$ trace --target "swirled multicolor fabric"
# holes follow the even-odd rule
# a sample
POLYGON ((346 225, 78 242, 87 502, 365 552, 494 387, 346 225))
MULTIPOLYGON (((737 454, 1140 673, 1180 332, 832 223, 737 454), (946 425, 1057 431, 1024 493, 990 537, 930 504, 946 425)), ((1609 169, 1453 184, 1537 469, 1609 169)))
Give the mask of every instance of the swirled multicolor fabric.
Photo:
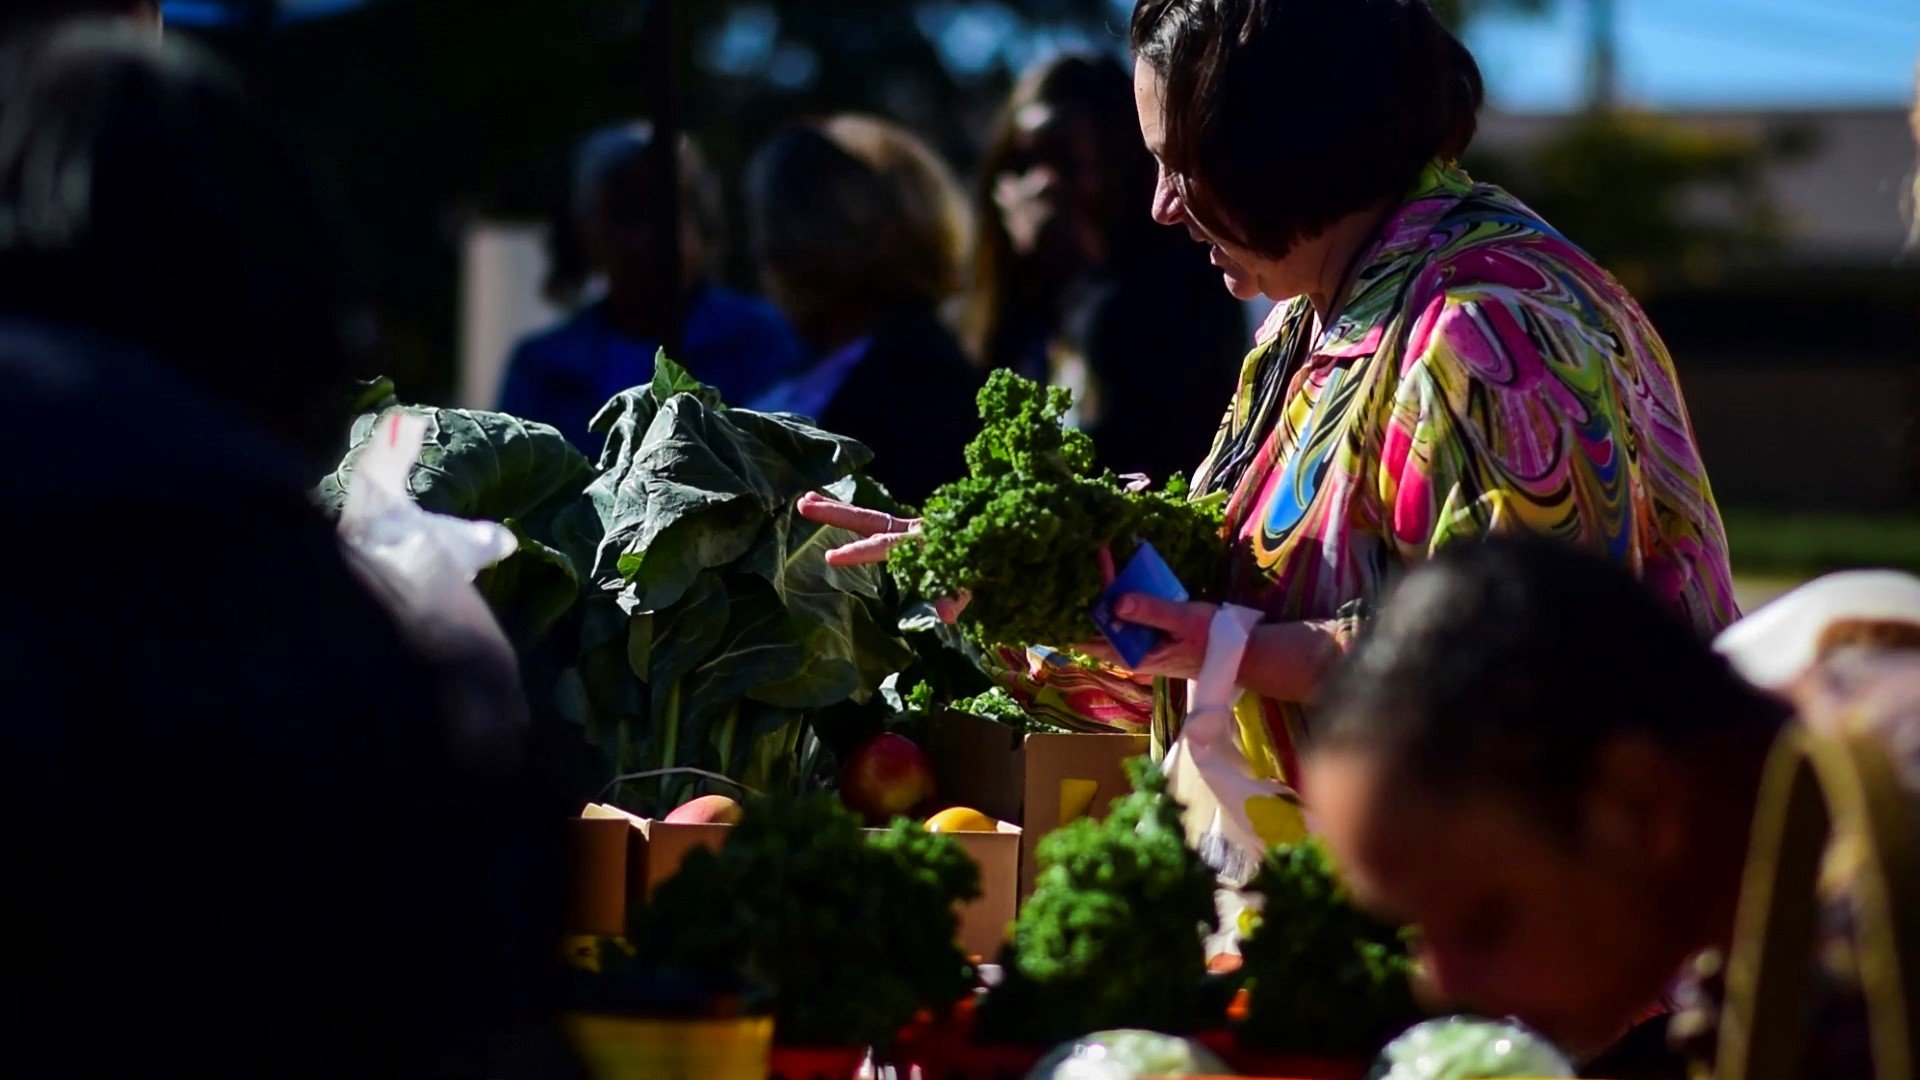
MULTIPOLYGON (((1377 598, 1395 571, 1455 542, 1506 532, 1535 532, 1591 549, 1630 568, 1672 609, 1709 635, 1737 617, 1724 533, 1668 353, 1639 306, 1608 273, 1511 195, 1439 162, 1429 166, 1362 258, 1349 300, 1316 338, 1314 312, 1304 298, 1279 305, 1244 366, 1238 391, 1211 454, 1196 475, 1196 491, 1228 491, 1232 553, 1220 583, 1228 600, 1260 609, 1271 620, 1331 619, 1377 598)), ((1294 780, 1292 747, 1303 719, 1297 705, 1254 701, 1277 743, 1273 755, 1285 780, 1294 780)))

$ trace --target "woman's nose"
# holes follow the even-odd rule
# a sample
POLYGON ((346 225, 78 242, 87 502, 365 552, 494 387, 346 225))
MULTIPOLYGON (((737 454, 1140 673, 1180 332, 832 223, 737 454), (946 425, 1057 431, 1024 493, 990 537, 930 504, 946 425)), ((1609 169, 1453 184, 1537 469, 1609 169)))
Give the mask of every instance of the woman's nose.
POLYGON ((1184 205, 1178 190, 1163 170, 1159 176, 1155 189, 1152 207, 1152 219, 1162 225, 1173 226, 1181 224, 1185 219, 1184 205))

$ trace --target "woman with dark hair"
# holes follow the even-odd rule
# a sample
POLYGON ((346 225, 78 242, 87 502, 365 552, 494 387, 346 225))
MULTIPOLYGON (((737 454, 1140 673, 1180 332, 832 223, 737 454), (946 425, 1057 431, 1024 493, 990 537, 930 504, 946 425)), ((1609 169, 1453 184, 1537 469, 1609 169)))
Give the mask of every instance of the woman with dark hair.
POLYGON ((1151 222, 1154 165, 1139 141, 1127 71, 1105 55, 1068 54, 1032 68, 1021 78, 1000 116, 975 188, 975 265, 963 330, 971 353, 986 367, 1008 367, 1033 379, 1064 384, 1075 390, 1077 421, 1093 434, 1106 465, 1160 477, 1186 472, 1202 454, 1247 343, 1242 308, 1219 290, 1202 254, 1151 222), (1180 378, 1167 378, 1169 363, 1178 363, 1180 378))
POLYGON ((938 484, 962 474, 964 445, 978 425, 975 400, 980 380, 939 315, 939 306, 959 289, 966 239, 964 202, 949 170, 930 148, 896 124, 870 117, 847 115, 781 133, 760 150, 748 172, 752 243, 768 293, 792 321, 815 360, 805 371, 752 403, 758 408, 799 413, 868 445, 876 454, 869 471, 899 498, 917 504, 938 484))
MULTIPOLYGON (((1210 585, 1216 596, 1261 611, 1241 669, 1241 732, 1258 767, 1293 782, 1302 709, 1390 577, 1450 545, 1498 533, 1538 533, 1598 552, 1630 569, 1702 635, 1735 616, 1725 537, 1667 351, 1634 300, 1584 253, 1505 191, 1473 181, 1454 163, 1473 137, 1483 84, 1473 58, 1423 0, 1139 0, 1131 23, 1139 126, 1160 167, 1153 216, 1205 245, 1233 295, 1279 301, 1242 373, 1225 425, 1195 479, 1197 493, 1226 495, 1229 555, 1210 585)), ((1138 672, 1182 680, 1196 675, 1215 608, 1123 597, 1117 615, 1165 634, 1138 672)), ((1157 718, 1178 716, 1162 681, 1157 718)))
POLYGON ((558 325, 523 339, 510 357, 498 405, 503 411, 554 425, 581 449, 592 452, 602 441, 587 430, 593 415, 616 393, 650 379, 656 354, 667 337, 679 337, 677 360, 731 403, 743 403, 796 369, 801 351, 791 330, 770 305, 711 282, 708 253, 720 250, 721 214, 717 184, 692 142, 683 140, 679 152, 682 280, 676 287, 657 282, 660 200, 655 189, 660 167, 652 126, 644 122, 610 126, 588 136, 578 149, 567 207, 552 226, 547 294, 555 303, 571 306, 592 286, 604 284, 604 292, 558 325), (668 320, 678 318, 678 335, 667 334, 668 320))

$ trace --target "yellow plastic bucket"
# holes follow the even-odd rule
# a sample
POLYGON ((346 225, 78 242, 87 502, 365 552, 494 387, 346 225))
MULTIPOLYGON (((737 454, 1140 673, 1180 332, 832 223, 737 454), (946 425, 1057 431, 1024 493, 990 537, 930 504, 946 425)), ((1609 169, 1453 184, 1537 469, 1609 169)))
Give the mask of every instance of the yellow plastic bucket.
POLYGON ((766 1080, 773 1029, 772 1017, 701 1020, 670 1020, 574 1013, 567 1018, 569 1033, 581 1060, 595 1080, 766 1080))

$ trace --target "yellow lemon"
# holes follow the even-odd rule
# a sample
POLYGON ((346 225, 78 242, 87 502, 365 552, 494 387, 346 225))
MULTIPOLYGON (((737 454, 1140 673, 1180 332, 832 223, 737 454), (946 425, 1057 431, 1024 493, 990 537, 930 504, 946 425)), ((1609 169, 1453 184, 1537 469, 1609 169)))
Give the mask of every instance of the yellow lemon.
POLYGON ((955 806, 941 811, 928 818, 925 823, 926 829, 931 832, 998 832, 998 822, 973 808, 955 806))

